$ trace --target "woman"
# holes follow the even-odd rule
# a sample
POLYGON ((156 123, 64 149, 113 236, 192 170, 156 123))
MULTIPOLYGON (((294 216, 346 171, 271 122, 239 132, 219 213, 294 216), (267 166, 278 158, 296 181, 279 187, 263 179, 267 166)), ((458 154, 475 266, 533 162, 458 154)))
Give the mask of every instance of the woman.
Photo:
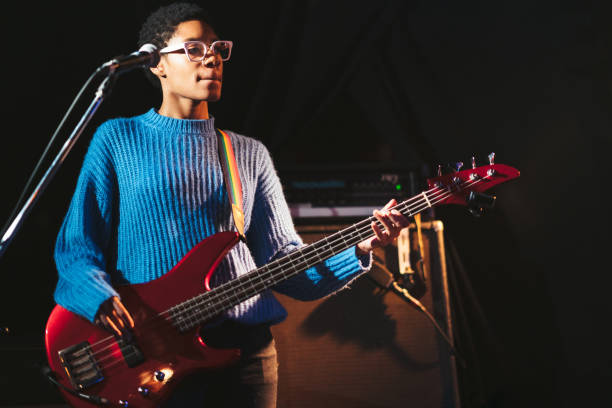
MULTIPOLYGON (((58 237, 55 255, 59 276, 55 297, 57 303, 120 336, 129 332, 135 322, 112 285, 148 282, 165 274, 194 246, 203 239, 221 231, 233 230, 233 220, 218 155, 214 120, 209 114, 208 103, 220 100, 223 77, 223 63, 230 59, 233 43, 217 37, 208 17, 198 5, 178 3, 158 9, 145 21, 140 34, 140 44, 152 43, 161 50, 160 62, 149 71, 164 95, 161 106, 136 117, 110 120, 100 126, 93 137, 81 171, 74 196, 58 237)), ((219 344, 241 348, 241 361, 231 369, 186 379, 168 402, 167 406, 233 406, 274 407, 276 403, 277 366, 275 349, 269 326, 283 320, 287 313, 268 289, 222 313, 222 322, 213 330, 219 344)), ((303 245, 294 228, 280 183, 267 150, 260 142, 228 131, 240 174, 243 196, 245 242, 241 242, 230 251, 213 277, 213 286, 234 279, 303 245)), ((389 243, 409 221, 398 212, 390 209, 394 201, 374 214, 385 228, 381 229, 373 223, 373 237, 274 287, 275 291, 304 300, 320 298, 340 289, 369 268, 371 248, 389 243)))

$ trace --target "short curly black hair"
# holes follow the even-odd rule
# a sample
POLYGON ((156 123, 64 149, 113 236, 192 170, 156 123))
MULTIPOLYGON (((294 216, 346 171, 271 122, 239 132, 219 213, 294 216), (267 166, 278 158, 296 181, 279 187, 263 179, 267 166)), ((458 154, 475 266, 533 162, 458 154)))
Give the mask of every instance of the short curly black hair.
MULTIPOLYGON (((174 34, 177 26, 184 21, 197 20, 202 21, 213 28, 211 16, 199 5, 192 3, 174 3, 169 5, 161 7, 148 16, 141 28, 139 33, 138 48, 148 43, 155 45, 159 49, 165 47, 174 34)), ((160 80, 148 69, 144 70, 146 76, 156 87, 161 88, 160 80)))

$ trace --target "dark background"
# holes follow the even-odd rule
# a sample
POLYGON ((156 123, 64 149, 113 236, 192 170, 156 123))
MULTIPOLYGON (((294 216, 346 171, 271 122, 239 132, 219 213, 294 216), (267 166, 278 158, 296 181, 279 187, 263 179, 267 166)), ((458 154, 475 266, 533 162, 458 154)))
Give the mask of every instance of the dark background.
MULTIPOLYGON (((219 125, 261 140, 268 146, 278 167, 293 164, 351 164, 356 163, 426 165, 465 161, 474 153, 483 165, 489 152, 496 151, 498 161, 521 169, 520 179, 497 188, 498 205, 483 218, 471 218, 463 208, 440 207, 436 214, 445 224, 445 235, 465 268, 455 288, 461 292, 458 341, 467 356, 470 369, 460 371, 462 399, 465 407, 602 406, 612 401, 609 390, 611 356, 608 246, 609 215, 606 204, 612 128, 612 15, 605 2, 501 1, 490 2, 418 1, 273 1, 259 2, 212 2, 208 6, 221 37, 236 42, 231 62, 226 65, 222 101, 209 106, 219 125)), ((110 2, 15 4, 3 8, 2 87, 4 129, 0 151, 1 194, 0 219, 6 221, 32 169, 72 99, 94 68, 113 56, 135 51, 138 29, 147 14, 161 3, 144 1, 110 2)), ((74 187, 82 159, 94 127, 110 117, 139 114, 159 104, 160 97, 139 72, 122 76, 0 262, 3 281, 0 305, 0 326, 11 330, 0 337, 0 350, 24 361, 39 353, 57 276, 51 259, 54 241, 74 187)), ((49 394, 29 390, 15 398, 12 393, 24 386, 15 365, 7 371, 5 361, 1 384, 8 402, 43 400, 49 394)), ((79 107, 80 113, 93 96, 91 90, 79 107)))

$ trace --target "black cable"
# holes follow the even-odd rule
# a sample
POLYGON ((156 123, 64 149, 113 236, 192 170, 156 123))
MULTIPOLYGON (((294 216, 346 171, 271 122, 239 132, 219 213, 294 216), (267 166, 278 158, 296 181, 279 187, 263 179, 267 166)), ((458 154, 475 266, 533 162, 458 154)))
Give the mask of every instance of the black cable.
POLYGON ((419 300, 410 294, 408 290, 403 287, 395 280, 392 285, 394 292, 412 304, 426 316, 441 336, 446 342, 451 352, 455 357, 457 361, 463 368, 467 367, 464 359, 458 352, 451 339, 440 326, 434 317, 419 300))
POLYGON ((109 403, 108 399, 94 395, 85 394, 78 391, 74 389, 69 388, 57 381, 53 372, 48 366, 43 366, 41 369, 41 374, 51 382, 58 387, 75 396, 81 398, 90 402, 97 405, 105 405, 109 403))
POLYGON ((0 237, 4 236, 17 213, 23 204, 26 195, 34 179, 50 150, 66 121, 84 92, 89 86, 92 81, 102 69, 98 68, 91 74, 76 96, 59 124, 32 172, 13 210, 5 224, 0 235, 0 237))
POLYGON ((466 368, 466 364, 464 360, 457 350, 450 338, 439 325, 435 318, 426 308, 421 302, 410 294, 409 291, 396 281, 393 277, 393 273, 388 269, 384 263, 376 260, 372 261, 376 267, 384 272, 383 274, 372 274, 371 271, 368 275, 373 281, 387 290, 390 289, 404 300, 416 307, 420 311, 428 318, 440 335, 446 342, 451 352, 456 358, 458 363, 464 368, 466 368))

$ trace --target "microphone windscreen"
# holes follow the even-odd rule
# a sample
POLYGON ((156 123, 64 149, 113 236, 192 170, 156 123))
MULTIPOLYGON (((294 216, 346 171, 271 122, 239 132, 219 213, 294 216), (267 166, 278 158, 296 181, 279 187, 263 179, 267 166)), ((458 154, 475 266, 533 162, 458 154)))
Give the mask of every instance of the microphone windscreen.
POLYGON ((153 53, 157 52, 157 48, 155 45, 148 43, 141 46, 138 51, 140 52, 153 53))
POLYGON ((160 59, 160 55, 156 46, 150 43, 146 43, 140 47, 138 51, 139 53, 141 52, 146 53, 151 55, 151 59, 148 65, 148 66, 152 67, 157 65, 158 64, 160 59))

